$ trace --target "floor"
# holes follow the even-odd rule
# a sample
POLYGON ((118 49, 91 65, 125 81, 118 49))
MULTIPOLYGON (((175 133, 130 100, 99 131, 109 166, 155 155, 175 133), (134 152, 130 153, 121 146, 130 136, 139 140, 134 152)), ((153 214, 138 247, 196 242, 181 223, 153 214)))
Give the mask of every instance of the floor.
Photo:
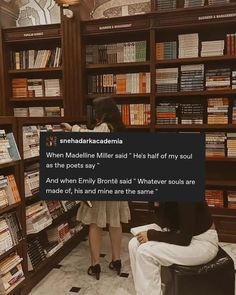
MULTIPOLYGON (((123 265, 121 277, 118 276, 107 267, 110 261, 109 248, 109 236, 105 231, 103 234, 103 247, 101 253, 101 263, 102 273, 99 281, 95 280, 94 278, 87 275, 87 269, 90 263, 89 256, 88 241, 84 241, 77 246, 70 254, 61 261, 59 265, 50 272, 30 293, 30 295, 77 295, 75 294, 84 295, 105 295, 109 294, 116 295, 135 295, 134 287, 130 267, 127 246, 131 236, 130 234, 125 234, 122 243, 122 263, 123 265)), ((236 244, 221 243, 221 246, 231 255, 234 260, 236 270, 236 244)))

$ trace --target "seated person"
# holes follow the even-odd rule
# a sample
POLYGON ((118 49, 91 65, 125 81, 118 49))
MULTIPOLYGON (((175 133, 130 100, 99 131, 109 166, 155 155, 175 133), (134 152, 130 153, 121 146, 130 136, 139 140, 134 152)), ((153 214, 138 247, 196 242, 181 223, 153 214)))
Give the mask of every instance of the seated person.
POLYGON ((157 223, 160 227, 160 230, 149 229, 140 233, 129 242, 129 250, 132 272, 137 295, 163 295, 161 287, 161 266, 169 266, 173 264, 178 264, 187 266, 204 264, 210 261, 217 255, 218 249, 218 238, 208 206, 206 202, 190 202, 186 203, 182 202, 167 202, 160 203, 156 211, 157 219, 157 223))

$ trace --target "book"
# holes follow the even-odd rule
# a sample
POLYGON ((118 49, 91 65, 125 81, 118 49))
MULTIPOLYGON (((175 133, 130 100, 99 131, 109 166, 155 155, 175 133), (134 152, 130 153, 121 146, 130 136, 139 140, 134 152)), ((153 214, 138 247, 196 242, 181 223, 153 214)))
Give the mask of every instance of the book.
POLYGON ((135 227, 130 229, 130 232, 135 236, 141 232, 146 231, 150 229, 153 229, 157 231, 162 231, 161 227, 154 223, 150 224, 149 224, 141 226, 135 227))

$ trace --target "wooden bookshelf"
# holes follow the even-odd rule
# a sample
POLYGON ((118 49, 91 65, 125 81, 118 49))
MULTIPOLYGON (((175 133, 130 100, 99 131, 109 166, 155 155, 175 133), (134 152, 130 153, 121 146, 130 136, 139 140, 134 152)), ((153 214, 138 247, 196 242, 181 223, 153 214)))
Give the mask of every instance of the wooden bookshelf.
POLYGON ((62 54, 62 37, 60 24, 19 28, 7 28, 2 30, 2 39, 4 67, 4 78, 5 94, 4 92, 5 106, 4 113, 8 115, 14 115, 14 108, 18 108, 51 107, 58 107, 64 110, 64 95, 63 84, 64 86, 63 63, 61 66, 62 54), (50 94, 55 96, 49 96, 50 94))
MULTIPOLYGON (((0 209, 0 216, 4 216, 6 214, 15 214, 19 222, 21 237, 18 242, 18 243, 14 245, 9 249, 0 255, 0 260, 4 259, 14 252, 15 252, 24 260, 21 262, 23 269, 24 274, 26 277, 26 271, 24 261, 25 256, 24 255, 25 240, 24 237, 25 236, 23 223, 24 225, 23 211, 24 211, 22 199, 22 195, 20 194, 21 200, 0 209)), ((7 176, 13 174, 19 193, 20 191, 20 164, 21 160, 16 160, 18 161, 13 161, 6 163, 0 164, 1 175, 7 176)), ((16 122, 15 118, 7 116, 2 116, 0 119, 0 129, 4 129, 6 133, 12 132, 14 136, 16 143, 18 138, 17 135, 17 129, 16 122)), ((16 286, 11 289, 8 289, 8 294, 17 294, 22 291, 23 286, 23 282, 26 279, 22 279, 16 286)))
MULTIPOLYGON (((228 55, 225 48, 223 55, 217 56, 201 57, 201 41, 224 40, 226 49, 226 35, 236 33, 235 27, 236 21, 236 3, 226 5, 189 8, 178 7, 174 11, 155 11, 147 15, 141 15, 86 21, 81 23, 81 50, 79 54, 82 71, 82 84, 80 88, 81 97, 84 97, 83 104, 84 116, 86 116, 86 105, 91 104, 91 100, 96 97, 110 95, 120 104, 149 103, 151 109, 150 113, 151 121, 148 126, 128 125, 127 129, 133 132, 145 131, 156 132, 176 132, 180 131, 209 133, 216 132, 236 132, 236 126, 229 118, 229 124, 207 124, 207 102, 209 98, 215 98, 228 97, 230 104, 228 116, 232 116, 231 109, 233 100, 236 96, 236 89, 210 90, 196 91, 156 92, 156 69, 176 67, 179 71, 178 88, 180 84, 180 66, 185 65, 193 65, 204 64, 204 88, 205 86, 205 71, 212 68, 230 68, 236 71, 236 55, 228 55), (109 73, 118 74, 141 72, 145 72, 146 68, 150 73, 150 94, 140 94, 88 94, 88 76, 105 74, 109 73), (146 40, 146 61, 142 62, 114 63, 100 63, 86 64, 86 47, 92 45, 112 44, 122 42, 134 42, 140 40, 146 40), (156 124, 156 107, 159 102, 202 104, 205 108, 203 124, 190 124, 164 125, 156 124), (177 59, 156 60, 156 43, 168 41, 178 41, 178 34, 199 33, 199 40, 198 57, 190 58, 178 58, 178 44, 176 48, 177 59)), ((236 158, 227 157, 217 158, 206 157, 206 187, 227 189, 235 189, 235 180, 236 158)), ((236 219, 231 219, 230 223, 219 223, 219 217, 236 215, 236 210, 229 210, 222 208, 221 215, 212 210, 218 228, 221 241, 228 241, 236 240, 236 233, 228 235, 228 231, 231 226, 236 224, 236 219)), ((140 204, 138 209, 136 205, 131 205, 131 210, 140 225, 140 220, 148 220, 149 208, 144 204, 140 204)), ((152 7, 157 10, 156 2, 152 0, 152 7)))
MULTIPOLYGON (((38 232, 37 233, 27 234, 26 229, 26 221, 25 208, 30 205, 41 200, 39 192, 36 193, 29 197, 25 198, 25 192, 24 173, 29 165, 39 162, 40 158, 38 155, 34 157, 25 159, 23 157, 24 152, 23 149, 23 130, 22 132, 24 126, 37 125, 35 126, 50 124, 59 124, 63 122, 69 122, 72 124, 76 123, 79 121, 77 117, 76 118, 60 117, 56 118, 48 117, 33 117, 31 118, 16 118, 17 123, 18 141, 19 150, 22 158, 20 165, 20 185, 21 195, 23 196, 22 201, 24 210, 23 215, 24 215, 25 247, 24 252, 26 258, 27 252, 27 243, 38 238, 43 241, 45 241, 46 230, 63 222, 67 221, 70 217, 75 216, 78 206, 73 207, 72 209, 65 212, 53 220, 51 221, 53 222, 38 232)), ((85 228, 80 232, 67 241, 57 252, 50 257, 45 260, 33 271, 28 271, 27 259, 25 259, 26 266, 27 282, 26 287, 22 294, 28 294, 31 289, 65 256, 82 240, 84 239, 87 234, 87 229, 85 228)))

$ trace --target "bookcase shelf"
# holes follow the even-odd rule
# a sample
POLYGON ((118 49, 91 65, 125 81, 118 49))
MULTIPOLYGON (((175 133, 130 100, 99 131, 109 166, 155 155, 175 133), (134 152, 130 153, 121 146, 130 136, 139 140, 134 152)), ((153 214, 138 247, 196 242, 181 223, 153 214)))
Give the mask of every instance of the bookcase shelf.
POLYGON ((22 247, 22 239, 18 244, 14 246, 4 253, 0 255, 0 260, 4 259, 6 257, 11 253, 18 250, 22 247))
POLYGON ((131 69, 134 68, 146 68, 150 66, 150 62, 148 61, 144 62, 128 62, 124 63, 106 64, 88 64, 87 63, 86 68, 88 71, 93 70, 97 70, 104 69, 102 70, 108 69, 112 69, 127 68, 131 69))
POLYGON ((4 208, 0 209, 0 215, 5 214, 3 213, 9 212, 15 209, 20 206, 21 206, 21 202, 17 202, 17 203, 10 205, 4 208))
POLYGON ((184 58, 165 60, 160 60, 156 61, 156 66, 180 65, 185 64, 205 63, 216 62, 235 62, 236 60, 236 56, 231 56, 225 55, 227 56, 220 56, 206 57, 188 58, 184 58))
POLYGON ((236 131, 236 124, 185 124, 167 125, 162 124, 164 125, 159 124, 161 125, 155 125, 155 128, 159 130, 164 130, 168 129, 173 130, 186 130, 190 129, 197 130, 230 130, 235 129, 236 131))
POLYGON ((60 96, 53 96, 51 97, 40 97, 26 98, 28 97, 22 98, 12 98, 11 97, 10 102, 18 103, 23 102, 32 102, 36 101, 40 102, 45 101, 59 101, 64 99, 60 96))
POLYGON ((17 161, 13 161, 9 162, 0 164, 0 169, 4 168, 13 167, 19 164, 21 162, 17 161))
POLYGON ((61 73, 62 71, 62 67, 52 67, 50 68, 40 68, 24 69, 14 70, 10 70, 7 72, 11 75, 23 74, 38 73, 42 74, 46 73, 57 72, 61 73))
POLYGON ((219 96, 224 95, 222 96, 229 95, 236 95, 236 89, 228 89, 230 90, 225 90, 207 91, 188 91, 176 92, 160 93, 156 93, 156 97, 168 97, 168 99, 171 99, 173 97, 189 97, 200 96, 198 97, 207 96, 219 96))
POLYGON ((115 99, 121 99, 125 98, 129 99, 136 98, 148 98, 150 97, 150 93, 144 93, 128 94, 129 93, 125 94, 115 94, 109 93, 106 93, 102 94, 90 94, 86 97, 89 99, 93 99, 97 97, 110 96, 114 98, 115 99))

